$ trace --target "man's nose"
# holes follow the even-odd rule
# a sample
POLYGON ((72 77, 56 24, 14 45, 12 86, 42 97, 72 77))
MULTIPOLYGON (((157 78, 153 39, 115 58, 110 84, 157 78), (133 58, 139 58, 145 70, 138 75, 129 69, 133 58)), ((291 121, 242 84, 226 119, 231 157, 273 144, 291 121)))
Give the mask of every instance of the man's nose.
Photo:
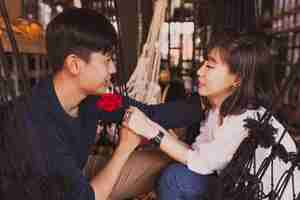
POLYGON ((112 61, 111 62, 109 68, 109 73, 111 74, 115 74, 117 71, 115 63, 112 61))

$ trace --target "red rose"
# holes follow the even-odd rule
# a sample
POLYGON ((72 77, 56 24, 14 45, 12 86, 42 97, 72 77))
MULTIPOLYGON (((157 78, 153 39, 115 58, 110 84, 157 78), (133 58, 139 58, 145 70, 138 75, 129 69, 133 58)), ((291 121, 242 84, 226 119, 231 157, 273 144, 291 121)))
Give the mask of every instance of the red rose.
POLYGON ((107 112, 112 112, 118 109, 122 106, 122 96, 115 94, 107 93, 109 94, 105 94, 101 95, 101 97, 96 103, 96 107, 99 109, 103 110, 107 112))

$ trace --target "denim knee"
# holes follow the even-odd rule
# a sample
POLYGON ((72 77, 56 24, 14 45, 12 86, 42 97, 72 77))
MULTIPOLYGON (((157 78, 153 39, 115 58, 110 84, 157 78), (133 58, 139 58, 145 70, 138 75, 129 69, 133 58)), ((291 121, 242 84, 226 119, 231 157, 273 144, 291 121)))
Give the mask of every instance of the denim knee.
POLYGON ((157 186, 160 187, 167 187, 171 189, 173 184, 177 183, 176 182, 176 175, 178 172, 179 174, 181 170, 180 170, 182 166, 181 165, 176 163, 177 164, 172 164, 168 166, 165 170, 163 170, 161 175, 158 180, 157 186))
POLYGON ((157 192, 160 199, 199 199, 200 196, 207 191, 208 176, 198 174, 190 170, 184 165, 179 163, 175 163, 167 167, 162 173, 162 174, 158 180, 157 187, 157 192))

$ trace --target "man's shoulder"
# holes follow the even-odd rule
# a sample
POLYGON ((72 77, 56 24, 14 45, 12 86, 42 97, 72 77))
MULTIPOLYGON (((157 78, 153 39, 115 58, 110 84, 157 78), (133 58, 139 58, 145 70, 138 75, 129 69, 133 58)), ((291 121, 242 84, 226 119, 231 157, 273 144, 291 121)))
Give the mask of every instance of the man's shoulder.
POLYGON ((27 120, 25 121, 31 121, 31 123, 35 126, 40 123, 45 124, 49 121, 49 117, 48 113, 53 109, 53 103, 51 103, 51 91, 49 91, 50 85, 51 83, 49 79, 48 79, 41 81, 36 85, 27 93, 21 96, 17 99, 16 98, 15 104, 24 111, 24 116, 25 116, 27 120))

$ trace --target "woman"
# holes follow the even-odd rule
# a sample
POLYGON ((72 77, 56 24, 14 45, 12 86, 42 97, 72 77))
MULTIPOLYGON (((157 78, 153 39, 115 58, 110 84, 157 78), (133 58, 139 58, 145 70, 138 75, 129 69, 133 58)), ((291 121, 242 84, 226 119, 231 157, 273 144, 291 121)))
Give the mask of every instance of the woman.
MULTIPOLYGON (((275 89, 274 87, 275 83, 272 73, 269 50, 263 41, 255 37, 244 35, 240 35, 233 33, 226 33, 218 36, 208 49, 208 57, 198 71, 198 93, 203 99, 203 105, 206 111, 206 115, 205 120, 200 123, 200 133, 191 146, 181 142, 163 129, 157 124, 150 120, 141 112, 137 108, 132 108, 127 112, 126 119, 124 124, 137 134, 153 140, 160 146, 160 149, 178 162, 169 166, 168 168, 164 170, 159 180, 157 190, 159 199, 200 199, 203 194, 207 191, 208 182, 210 175, 219 172, 227 166, 240 144, 248 135, 248 130, 244 127, 245 123, 244 120, 248 118, 253 118, 257 119, 257 113, 263 114, 269 108, 273 98, 275 89)), ((290 166, 275 158, 274 164, 276 172, 275 177, 275 183, 278 182, 279 176, 290 166)), ((288 152, 297 150, 290 135, 286 135, 281 142, 288 152)), ((256 152, 257 156, 257 166, 259 166, 262 160, 270 153, 270 149, 257 148, 256 152)), ((277 129, 277 133, 276 137, 277 141, 283 133, 284 128, 274 117, 270 121, 273 127, 277 129)), ((265 193, 270 192, 270 175, 269 170, 263 179, 265 193)), ((290 191, 284 199, 292 199, 290 191)))

